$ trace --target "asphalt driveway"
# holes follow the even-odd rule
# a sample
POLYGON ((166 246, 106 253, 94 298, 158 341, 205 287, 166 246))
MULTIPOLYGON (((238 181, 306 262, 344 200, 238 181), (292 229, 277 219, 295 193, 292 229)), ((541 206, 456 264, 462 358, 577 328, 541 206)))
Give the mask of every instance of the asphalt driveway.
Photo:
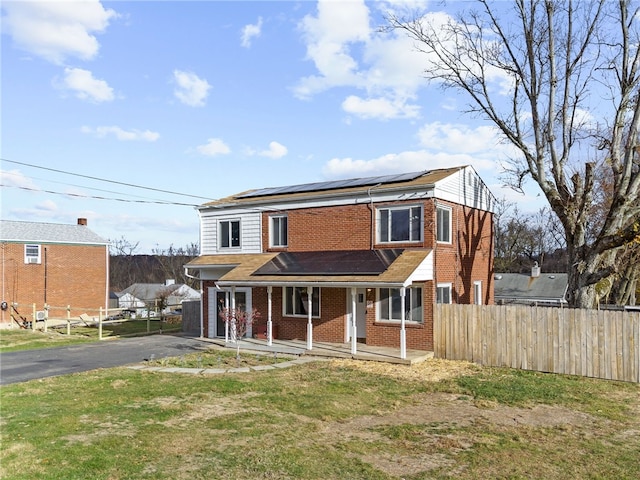
POLYGON ((121 339, 55 348, 0 353, 0 385, 15 383, 41 378, 139 363, 153 357, 157 359, 191 353, 212 346, 194 337, 162 334, 135 338, 121 339))

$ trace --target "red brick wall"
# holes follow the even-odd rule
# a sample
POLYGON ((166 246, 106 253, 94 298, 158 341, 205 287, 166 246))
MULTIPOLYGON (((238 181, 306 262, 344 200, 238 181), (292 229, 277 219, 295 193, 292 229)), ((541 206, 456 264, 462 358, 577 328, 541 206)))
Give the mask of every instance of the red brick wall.
MULTIPOLYGON (((483 304, 493 303, 493 219, 492 214, 438 200, 438 204, 446 204, 452 208, 452 244, 435 243, 436 201, 429 199, 422 202, 424 214, 424 237, 422 242, 403 245, 394 243, 393 248, 434 248, 435 266, 435 281, 423 284, 423 312, 424 320, 422 324, 406 323, 407 349, 433 350, 433 306, 437 282, 451 283, 453 301, 460 303, 473 303, 474 281, 481 281, 483 290, 483 304)), ((373 216, 367 203, 343 206, 301 209, 288 211, 288 247, 270 250, 313 251, 370 249, 376 233, 372 225, 373 216)), ((345 321, 347 306, 347 288, 321 288, 321 318, 313 320, 313 337, 315 341, 343 342, 345 337, 345 321)), ((282 317, 282 288, 273 288, 272 299, 272 317, 278 338, 306 340, 307 317, 282 317)), ((367 308, 366 343, 373 345, 399 346, 400 330, 399 323, 377 322, 375 308, 367 308)), ((266 288, 253 288, 253 306, 261 312, 262 317, 253 332, 264 331, 267 318, 267 297, 266 288)), ((263 251, 269 251, 269 213, 263 213, 263 229, 262 233, 263 251)), ((367 303, 375 305, 376 291, 372 288, 367 294, 367 303)), ((406 203, 416 206, 417 202, 395 202, 387 204, 375 204, 374 208, 389 205, 406 203)), ((390 245, 373 244, 373 248, 384 248, 390 245)))
MULTIPOLYGON (((11 303, 19 303, 19 313, 31 320, 34 302, 37 310, 43 310, 45 302, 50 306, 49 317, 67 318, 67 305, 71 306, 70 316, 76 316, 86 313, 92 316, 98 316, 100 307, 106 309, 107 281, 107 265, 108 259, 106 246, 59 245, 41 245, 41 264, 24 264, 24 244, 2 243, 3 255, 2 300, 11 303)), ((2 313, 2 322, 11 322, 8 311, 2 313)))

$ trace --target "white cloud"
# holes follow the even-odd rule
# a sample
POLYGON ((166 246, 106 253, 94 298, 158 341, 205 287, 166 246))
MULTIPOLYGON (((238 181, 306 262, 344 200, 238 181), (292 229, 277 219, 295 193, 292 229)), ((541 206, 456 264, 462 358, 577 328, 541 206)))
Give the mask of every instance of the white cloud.
POLYGON ((242 28, 241 43, 242 47, 249 48, 253 39, 259 37, 261 34, 261 30, 263 22, 263 18, 259 16, 257 24, 249 24, 242 28))
POLYGON ((173 70, 174 80, 177 86, 174 91, 175 96, 184 104, 195 107, 204 106, 209 90, 212 88, 206 80, 199 78, 195 73, 177 70, 173 70))
POLYGON ((269 149, 259 152, 259 155, 271 158, 276 159, 280 158, 284 156, 288 153, 288 149, 283 145, 275 141, 271 141, 269 145, 269 149))
POLYGON ((99 126, 94 129, 86 126, 82 126, 81 131, 84 133, 96 135, 98 137, 103 138, 109 135, 114 135, 118 141, 142 141, 153 142, 159 139, 160 137, 159 133, 148 130, 143 131, 135 129, 129 130, 125 130, 117 126, 99 126))
POLYGON ((99 0, 73 1, 61 1, 13 1, 3 2, 2 8, 6 12, 2 19, 3 33, 9 34, 17 47, 59 65, 64 63, 65 59, 72 57, 90 61, 98 54, 99 44, 94 34, 104 32, 112 19, 118 16, 114 10, 104 8, 99 0))
POLYGON ((220 155, 229 154, 231 151, 230 147, 226 145, 222 139, 214 138, 208 139, 207 144, 196 147, 196 149, 200 154, 208 156, 213 156, 220 155))
POLYGON ((363 99, 355 95, 351 95, 344 100, 342 107, 345 112, 367 119, 378 118, 384 120, 398 118, 415 118, 419 116, 420 107, 415 105, 410 105, 398 100, 393 100, 386 98, 375 98, 363 99))
POLYGON ((92 72, 79 68, 64 68, 64 77, 61 83, 56 82, 60 88, 73 91, 76 97, 81 99, 98 103, 99 102, 112 101, 114 97, 113 89, 108 85, 106 81, 94 78, 92 72))
POLYGON ((6 186, 22 188, 31 189, 37 188, 33 181, 30 177, 25 176, 20 170, 14 169, 12 170, 0 170, 0 183, 6 186))

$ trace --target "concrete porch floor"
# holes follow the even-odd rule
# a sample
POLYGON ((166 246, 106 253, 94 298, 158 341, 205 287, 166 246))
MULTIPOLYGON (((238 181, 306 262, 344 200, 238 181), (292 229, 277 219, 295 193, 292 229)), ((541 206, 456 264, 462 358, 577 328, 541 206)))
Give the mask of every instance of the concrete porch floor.
MULTIPOLYGON (((299 356, 304 355, 320 357, 349 358, 360 360, 374 361, 410 365, 422 362, 433 357, 433 352, 407 349, 406 359, 400 358, 400 349, 392 347, 383 347, 367 345, 362 343, 357 343, 357 351, 355 355, 351 354, 351 343, 336 343, 314 342, 311 350, 306 349, 306 340, 273 340, 272 345, 267 345, 267 340, 250 338, 243 338, 240 342, 240 350, 279 353, 299 356)), ((224 338, 200 338, 205 342, 214 344, 221 347, 232 349, 236 349, 236 344, 232 342, 225 343, 224 338)))

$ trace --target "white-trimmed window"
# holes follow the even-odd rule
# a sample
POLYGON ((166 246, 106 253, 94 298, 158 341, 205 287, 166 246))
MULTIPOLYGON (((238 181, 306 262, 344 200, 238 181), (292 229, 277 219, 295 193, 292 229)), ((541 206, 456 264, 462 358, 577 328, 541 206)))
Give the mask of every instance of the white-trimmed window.
POLYGON ((269 218, 270 224, 270 247, 286 247, 288 244, 288 217, 285 215, 274 215, 269 218))
POLYGON ((420 242, 422 239, 422 206, 397 206, 399 207, 378 208, 378 237, 379 243, 406 242, 420 242))
POLYGON ((482 305, 483 304, 482 291, 482 282, 480 281, 474 281, 474 304, 478 305, 482 305))
POLYGON ((451 220, 452 212, 451 208, 442 206, 437 206, 437 217, 436 221, 437 229, 437 242, 446 243, 451 243, 451 220))
MULTIPOLYGON (((401 288, 382 288, 378 290, 378 319, 382 321, 401 321, 402 317, 402 311, 401 288)), ((423 296, 421 287, 414 287, 405 289, 405 321, 423 323, 423 313, 422 302, 423 296)))
MULTIPOLYGON (((307 287, 284 287, 283 309, 285 316, 301 316, 308 317, 308 292, 307 287)), ((312 289, 312 317, 320 318, 320 290, 317 286, 312 289)))
POLYGON ((448 304, 452 303, 452 283, 438 283, 436 290, 436 303, 448 304))
POLYGON ((219 244, 220 248, 235 248, 240 247, 240 220, 221 220, 219 223, 218 234, 219 232, 219 244))
POLYGON ((41 264, 41 246, 37 244, 26 244, 24 252, 24 262, 27 264, 41 264))

